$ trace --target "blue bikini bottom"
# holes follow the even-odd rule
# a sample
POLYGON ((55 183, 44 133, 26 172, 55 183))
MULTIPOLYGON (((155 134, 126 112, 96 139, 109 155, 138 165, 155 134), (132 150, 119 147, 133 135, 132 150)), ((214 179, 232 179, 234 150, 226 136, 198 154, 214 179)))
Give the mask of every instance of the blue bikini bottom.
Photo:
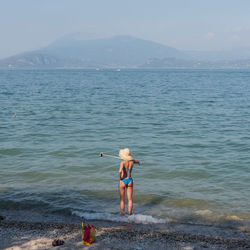
MULTIPOLYGON (((127 189, 129 183, 132 181, 133 183, 133 179, 131 177, 129 178, 122 179, 122 181, 125 185, 127 189)), ((118 186, 119 188, 120 182, 119 180, 118 186)))

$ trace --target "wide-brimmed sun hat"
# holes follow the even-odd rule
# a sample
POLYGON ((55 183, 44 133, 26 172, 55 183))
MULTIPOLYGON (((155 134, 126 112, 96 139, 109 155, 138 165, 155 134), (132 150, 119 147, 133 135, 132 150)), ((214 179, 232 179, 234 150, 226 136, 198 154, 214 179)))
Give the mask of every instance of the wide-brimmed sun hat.
POLYGON ((120 158, 126 161, 134 160, 132 159, 134 158, 130 155, 130 151, 129 148, 124 148, 126 149, 121 149, 119 152, 119 154, 120 158))

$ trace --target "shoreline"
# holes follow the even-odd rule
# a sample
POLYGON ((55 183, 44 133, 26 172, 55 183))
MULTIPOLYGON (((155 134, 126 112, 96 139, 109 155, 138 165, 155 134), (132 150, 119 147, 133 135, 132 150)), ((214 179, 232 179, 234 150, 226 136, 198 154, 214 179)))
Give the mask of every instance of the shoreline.
POLYGON ((0 249, 53 249, 52 242, 55 239, 60 239, 65 241, 64 245, 59 247, 62 249, 122 249, 125 245, 127 249, 151 249, 153 248, 164 249, 245 249, 250 248, 250 231, 238 228, 230 228, 207 225, 201 225, 178 223, 154 224, 146 224, 122 223, 106 221, 90 220, 86 222, 96 227, 96 242, 88 246, 83 246, 81 242, 81 218, 74 216, 54 216, 52 215, 36 217, 31 213, 29 218, 25 220, 25 216, 18 219, 10 215, 6 211, 4 218, 0 222, 0 249))

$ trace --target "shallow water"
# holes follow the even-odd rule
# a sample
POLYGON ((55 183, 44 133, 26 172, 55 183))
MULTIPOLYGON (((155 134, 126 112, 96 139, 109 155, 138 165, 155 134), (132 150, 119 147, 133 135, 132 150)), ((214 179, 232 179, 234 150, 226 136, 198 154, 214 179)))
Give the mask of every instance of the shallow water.
POLYGON ((141 166, 136 165, 133 172, 134 182, 134 211, 138 221, 173 220, 211 222, 232 221, 249 222, 250 218, 250 81, 250 71, 244 70, 122 70, 118 72, 114 70, 68 70, 0 70, 0 208, 17 209, 29 209, 54 212, 73 213, 93 217, 113 218, 119 214, 119 201, 117 192, 119 160, 108 158, 99 158, 99 152, 117 155, 120 148, 129 147, 134 157, 142 162, 141 166))

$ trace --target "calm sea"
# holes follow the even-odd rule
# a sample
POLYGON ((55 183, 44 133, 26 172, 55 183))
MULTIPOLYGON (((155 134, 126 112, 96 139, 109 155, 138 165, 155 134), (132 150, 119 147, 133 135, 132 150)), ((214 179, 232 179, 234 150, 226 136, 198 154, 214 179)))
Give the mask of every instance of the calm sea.
POLYGON ((243 70, 81 70, 0 70, 0 209, 22 210, 83 215, 89 219, 126 220, 138 222, 156 222, 183 221, 204 223, 244 223, 249 225, 250 217, 250 71, 243 70), (134 167, 134 215, 128 218, 119 216, 119 197, 117 192, 119 160, 99 157, 100 152, 117 155, 120 148, 129 147, 134 158, 140 160, 142 164, 134 167))

